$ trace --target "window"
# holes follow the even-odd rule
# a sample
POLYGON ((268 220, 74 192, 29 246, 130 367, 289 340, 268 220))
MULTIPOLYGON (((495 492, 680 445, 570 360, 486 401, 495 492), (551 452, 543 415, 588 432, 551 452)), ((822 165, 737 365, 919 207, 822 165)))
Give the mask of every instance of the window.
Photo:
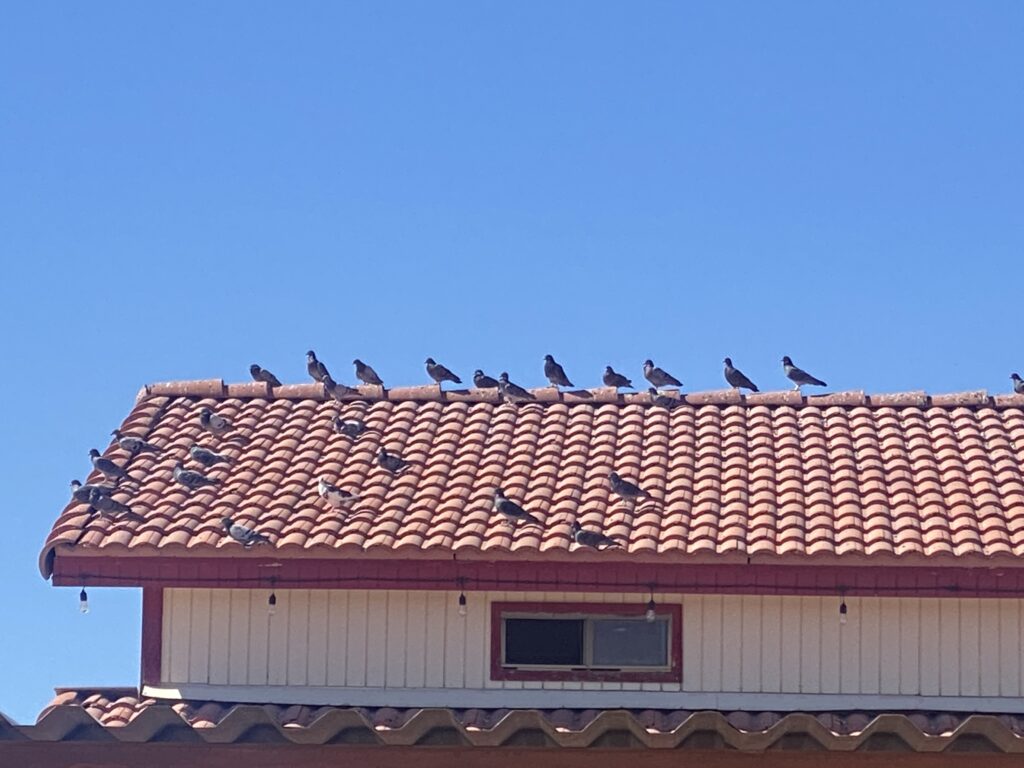
POLYGON ((494 603, 492 607, 492 679, 539 680, 559 680, 678 681, 681 673, 681 651, 680 608, 677 604, 660 607, 653 622, 645 621, 643 604, 604 604, 494 603))

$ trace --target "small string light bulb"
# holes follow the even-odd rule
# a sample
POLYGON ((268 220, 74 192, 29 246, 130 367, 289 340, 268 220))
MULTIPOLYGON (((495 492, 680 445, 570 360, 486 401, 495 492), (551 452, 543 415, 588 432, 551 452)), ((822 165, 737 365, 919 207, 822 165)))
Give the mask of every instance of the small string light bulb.
POLYGON ((276 608, 277 602, 276 593, 272 591, 268 599, 268 614, 272 616, 276 613, 276 608))
POLYGON ((84 587, 83 587, 80 593, 79 598, 79 609, 82 614, 86 614, 90 611, 88 600, 88 596, 86 591, 84 587))
POLYGON ((844 598, 842 598, 841 603, 839 607, 839 621, 841 625, 845 625, 847 622, 848 612, 848 608, 844 598))
POLYGON ((460 592, 458 599, 458 615, 462 617, 466 616, 468 612, 467 604, 467 600, 466 596, 464 592, 460 592))
POLYGON ((646 605, 645 620, 649 623, 653 623, 656 618, 656 604, 653 595, 646 605))

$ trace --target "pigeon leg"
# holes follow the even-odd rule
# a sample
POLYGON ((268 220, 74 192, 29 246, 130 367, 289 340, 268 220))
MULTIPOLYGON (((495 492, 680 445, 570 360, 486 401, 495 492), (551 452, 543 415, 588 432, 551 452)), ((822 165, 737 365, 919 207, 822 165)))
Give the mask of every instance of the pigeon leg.
POLYGON ((799 382, 794 385, 794 391, 800 392, 801 390, 799 382))

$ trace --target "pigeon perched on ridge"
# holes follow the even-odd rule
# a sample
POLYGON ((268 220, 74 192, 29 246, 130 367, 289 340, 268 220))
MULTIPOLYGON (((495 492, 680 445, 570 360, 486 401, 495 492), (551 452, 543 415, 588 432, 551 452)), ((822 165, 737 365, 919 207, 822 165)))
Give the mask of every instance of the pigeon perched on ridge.
POLYGON ((97 484, 83 484, 75 478, 70 483, 72 494, 72 498, 76 501, 82 503, 88 503, 91 495, 94 491, 106 496, 112 495, 117 489, 113 486, 97 484))
POLYGON ((556 362, 552 355, 548 354, 544 356, 544 375, 553 387, 557 388, 561 386, 567 387, 571 387, 575 386, 568 378, 562 366, 556 362))
POLYGON ((257 532, 252 528, 235 522, 229 517, 222 518, 222 524, 226 532, 231 538, 240 543, 247 549, 255 545, 269 544, 269 540, 267 536, 257 532))
POLYGON ((646 379, 653 385, 658 388, 669 386, 674 386, 681 387, 682 383, 677 379, 659 367, 655 367, 652 360, 646 359, 643 365, 643 372, 646 379))
POLYGON ((501 394, 512 400, 536 400, 535 396, 531 393, 523 388, 509 381, 509 377, 507 372, 502 372, 499 377, 498 387, 501 394))
POLYGON ((333 421, 335 432, 350 438, 357 438, 364 433, 370 430, 363 421, 356 419, 343 419, 340 417, 335 417, 333 421))
POLYGON ((461 379, 445 366, 436 362, 433 358, 429 357, 425 359, 426 370, 431 379, 440 386, 445 380, 456 384, 462 384, 461 379))
POLYGON ((826 387, 827 383, 811 375, 805 371, 795 366, 789 356, 783 356, 782 361, 785 374, 790 380, 794 382, 794 389, 798 391, 802 385, 812 385, 826 387))
POLYGON ((249 370, 254 381, 267 383, 272 387, 278 387, 282 386, 281 382, 273 373, 268 370, 263 368, 257 364, 251 364, 249 370))
POLYGON ((606 366, 602 380, 605 386, 617 388, 633 388, 632 382, 625 376, 614 371, 611 366, 606 366))
POLYGON ((373 368, 356 358, 353 362, 356 376, 359 380, 367 384, 379 386, 383 386, 383 382, 373 368))
POLYGON ((348 506, 360 497, 327 481, 323 476, 318 479, 318 495, 326 501, 331 506, 335 508, 342 508, 348 506))
POLYGON ((156 453, 160 450, 154 445, 147 442, 143 439, 135 436, 123 435, 119 429, 115 429, 111 433, 121 448, 133 456, 142 452, 149 452, 156 453))
POLYGON ((330 375, 326 366, 322 361, 318 360, 314 351, 310 350, 306 352, 307 362, 307 372, 316 382, 323 383, 330 375))
POLYGON ((653 387, 649 387, 647 390, 653 405, 669 409, 673 408, 681 403, 680 399, 661 394, 653 387))
POLYGON ((473 381, 475 387, 481 389, 486 389, 490 388, 494 389, 499 387, 499 382, 493 378, 486 375, 481 369, 474 370, 473 381))
POLYGON ((378 456, 378 464, 388 471, 394 474, 400 474, 411 467, 411 463, 394 454, 389 454, 385 448, 381 446, 378 456))
POLYGON ((755 393, 759 391, 756 385, 745 375, 738 369, 734 367, 731 358, 727 357, 724 360, 724 375, 727 382, 733 387, 737 389, 746 388, 755 393))
POLYGON ((328 375, 324 379, 322 383, 326 391, 331 397, 340 402, 344 402, 346 397, 360 396, 359 390, 336 382, 333 378, 328 375))
POLYGON ((185 469, 180 460, 175 466, 173 470, 173 476, 176 481, 190 489, 195 490, 207 486, 214 486, 219 484, 219 482, 198 471, 185 469))
POLYGON ((210 467, 220 463, 225 463, 229 464, 233 462, 227 455, 220 454, 194 443, 189 450, 190 456, 195 460, 206 467, 210 467))
POLYGON ((641 488, 637 485, 622 478, 616 472, 612 471, 609 476, 611 489, 617 494, 624 498, 632 500, 642 497, 651 497, 650 493, 641 488))
POLYGON ((507 498, 501 488, 496 488, 494 492, 494 497, 493 504, 494 510, 503 515, 506 519, 506 523, 513 526, 522 523, 536 525, 542 525, 540 520, 516 503, 507 498))
POLYGON ((96 489, 93 489, 89 496, 88 502, 96 511, 102 515, 128 515, 137 517, 129 506, 117 501, 110 496, 103 493, 96 489))
POLYGON ((220 436, 232 431, 233 427, 232 423, 227 419, 216 414, 209 407, 205 407, 200 410, 199 420, 202 427, 216 435, 220 436))
POLYGON ((93 467, 109 479, 119 480, 129 477, 128 473, 122 467, 111 460, 101 456, 100 452, 96 448, 92 448, 89 453, 93 467))
POLYGON ((604 548, 621 547, 622 545, 619 541, 598 531, 584 529, 578 521, 572 522, 572 538, 577 545, 589 547, 600 550, 604 548))
POLYGON ((1016 394, 1024 394, 1024 379, 1022 379, 1018 373, 1013 373, 1010 378, 1013 382, 1013 389, 1016 394))

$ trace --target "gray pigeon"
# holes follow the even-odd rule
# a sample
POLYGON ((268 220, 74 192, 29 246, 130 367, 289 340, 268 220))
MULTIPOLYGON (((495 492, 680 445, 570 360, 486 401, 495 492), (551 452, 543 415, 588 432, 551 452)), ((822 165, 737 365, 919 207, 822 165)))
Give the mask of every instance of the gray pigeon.
POLYGON ((343 419, 340 417, 335 417, 333 421, 335 432, 350 438, 357 438, 366 432, 371 431, 364 422, 358 419, 343 419))
POLYGON ((194 443, 189 450, 189 454, 193 459, 206 467, 210 467, 219 463, 225 463, 229 464, 233 461, 227 456, 220 454, 194 443))
POLYGON ((604 548, 621 547, 621 543, 617 540, 598 531, 584 530, 578 521, 572 522, 572 535, 573 539, 577 545, 589 547, 600 550, 604 548))
POLYGON ((173 476, 176 481, 185 486, 191 490, 195 490, 207 486, 219 485, 218 481, 208 477, 199 471, 185 469, 180 460, 175 466, 173 470, 173 476))
POLYGON ((247 549, 255 545, 269 544, 269 540, 267 536, 257 532, 251 528, 235 522, 229 517, 222 518, 222 524, 226 532, 231 538, 240 543, 247 549))
POLYGON ((474 371, 473 382, 475 387, 481 389, 495 389, 499 387, 499 382, 493 378, 486 375, 482 370, 478 369, 474 371))
POLYGON ((411 462, 405 460, 394 454, 389 454, 385 448, 381 446, 378 456, 378 464, 388 471, 394 474, 400 474, 411 467, 411 462))
POLYGON ((615 493, 626 499, 633 500, 642 497, 651 497, 650 493, 644 490, 637 485, 622 478, 614 471, 609 476, 611 488, 615 493))
POLYGON ((345 402, 347 398, 351 398, 360 394, 358 390, 343 384, 337 383, 333 378, 327 375, 322 382, 326 392, 339 402, 345 402))
POLYGON ((650 387, 647 389, 652 404, 658 407, 672 409, 681 403, 680 399, 660 394, 654 387, 650 387))
POLYGON ((250 364, 250 373, 254 381, 267 383, 272 387, 278 387, 282 386, 280 380, 272 373, 257 364, 250 364))
POLYGON ((233 427, 232 423, 228 420, 216 414, 209 407, 205 407, 200 410, 199 420, 202 427, 216 435, 220 436, 232 431, 233 427))
POLYGON ((438 363, 433 358, 427 357, 425 363, 427 372, 430 377, 440 386, 445 380, 456 384, 462 384, 461 379, 446 367, 438 363))
POLYGON ((606 366, 602 379, 605 386, 619 388, 633 388, 632 382, 626 377, 614 371, 611 366, 606 366))
POLYGON ((493 509, 504 516, 508 525, 514 526, 520 523, 536 525, 542 525, 541 521, 533 515, 514 502, 507 498, 501 488, 496 488, 494 494, 493 509))
POLYGON ((324 363, 317 359, 315 352, 312 349, 306 352, 307 362, 307 371, 314 381, 322 383, 329 375, 328 369, 324 363))
POLYGON ((658 388, 673 386, 681 387, 682 383, 677 379, 659 367, 654 366, 653 361, 649 359, 644 361, 643 368, 643 372, 646 379, 653 385, 658 388))
POLYGON ((113 486, 97 484, 83 484, 76 479, 73 479, 70 484, 72 492, 72 499, 81 503, 88 503, 91 495, 94 491, 107 496, 112 495, 117 489, 113 486))
POLYGON ((331 506, 335 508, 342 508, 350 505, 360 497, 327 481, 323 476, 318 479, 318 495, 326 501, 331 506))
POLYGON ((1021 378, 1018 373, 1013 373, 1010 378, 1013 382, 1013 389, 1016 394, 1024 394, 1024 379, 1021 378))
POLYGON ((759 391, 756 385, 746 376, 739 370, 733 366, 731 358, 727 357, 724 360, 724 375, 727 382, 733 387, 737 389, 746 388, 755 393, 759 391))
POLYGON ((115 429, 111 433, 121 448, 133 456, 142 452, 149 452, 156 453, 160 450, 154 445, 147 442, 143 439, 135 436, 123 435, 119 429, 115 429))
POLYGON ((507 372, 502 372, 499 377, 498 388, 502 395, 511 400, 536 400, 535 396, 523 388, 509 381, 509 377, 507 372))
POLYGON ((805 371, 795 366, 789 356, 783 356, 782 361, 785 374, 790 380, 794 382, 794 389, 798 391, 802 385, 812 385, 824 387, 828 385, 823 381, 816 378, 805 371))
POLYGON ((96 448, 89 450, 89 453, 93 467, 109 479, 119 480, 124 479, 129 477, 128 473, 120 466, 111 460, 101 456, 100 452, 96 448))
POLYGON ((133 513, 129 506, 115 500, 110 496, 103 493, 96 489, 93 489, 89 497, 88 502, 96 511, 102 515, 128 515, 134 517, 140 517, 133 513))
POLYGON ((553 356, 549 354, 544 356, 544 374, 552 386, 556 388, 562 386, 567 387, 571 387, 575 386, 568 378, 562 366, 554 360, 553 356))
POLYGON ((383 386, 383 382, 372 367, 364 363, 358 359, 354 359, 356 377, 361 381, 367 384, 379 386, 383 386))

